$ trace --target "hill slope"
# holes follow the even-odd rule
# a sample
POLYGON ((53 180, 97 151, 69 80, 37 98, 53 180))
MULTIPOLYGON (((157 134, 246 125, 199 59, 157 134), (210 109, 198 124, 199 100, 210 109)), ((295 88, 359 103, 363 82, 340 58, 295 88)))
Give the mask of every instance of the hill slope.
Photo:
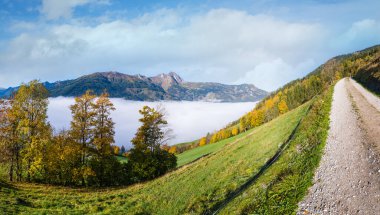
POLYGON ((308 105, 305 105, 267 124, 235 137, 227 140, 224 149, 187 166, 186 166, 153 181, 123 189, 101 190, 96 191, 54 187, 46 187, 42 185, 18 185, 17 189, 7 188, 2 188, 0 192, 0 210, 7 212, 22 212, 28 211, 38 213, 48 212, 55 213, 63 210, 67 213, 86 213, 107 212, 129 214, 140 213, 171 214, 200 213, 210 207, 217 201, 223 199, 226 194, 240 185, 263 165, 276 151, 281 143, 285 141, 289 136, 301 117, 305 115, 308 105))
MULTIPOLYGON (((163 74, 153 77, 148 77, 140 75, 131 75, 115 72, 105 72, 101 73, 96 73, 80 77, 74 80, 60 81, 53 83, 44 82, 44 84, 49 91, 51 97, 66 96, 78 96, 84 94, 86 90, 91 89, 97 94, 101 94, 105 90, 109 93, 111 97, 142 101, 149 100, 149 101, 168 100, 205 101, 232 102, 239 102, 256 101, 265 97, 268 93, 249 84, 235 85, 228 85, 216 83, 206 83, 186 82, 180 76, 175 73, 163 74)), ((5 90, 0 90, 0 96, 9 96, 16 88, 9 88, 5 90)))

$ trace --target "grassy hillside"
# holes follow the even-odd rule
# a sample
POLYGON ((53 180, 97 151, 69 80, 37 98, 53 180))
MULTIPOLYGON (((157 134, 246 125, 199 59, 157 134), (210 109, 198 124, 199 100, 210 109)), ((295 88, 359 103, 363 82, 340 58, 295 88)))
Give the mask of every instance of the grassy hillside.
MULTIPOLYGON (((124 188, 118 188, 101 190, 83 189, 74 189, 50 186, 26 184, 19 184, 16 188, 2 187, 0 193, 0 211, 7 213, 19 212, 38 213, 72 213, 76 214, 87 213, 117 213, 132 214, 137 213, 146 214, 150 213, 161 214, 180 214, 191 213, 198 214, 210 208, 217 202, 224 199, 227 194, 241 185, 250 177, 257 172, 262 165, 274 154, 282 143, 287 140, 299 121, 305 114, 310 102, 268 123, 258 127, 236 137, 228 139, 214 146, 216 148, 224 146, 224 149, 157 179, 146 183, 124 188)), ((207 147, 203 150, 212 150, 207 147)), ((195 155, 188 154, 189 158, 195 155)))
MULTIPOLYGON (((231 143, 233 141, 237 141, 241 139, 238 137, 243 137, 245 136, 252 131, 239 135, 229 139, 218 142, 213 144, 209 144, 202 147, 197 147, 193 149, 185 151, 184 153, 177 154, 177 167, 180 167, 186 164, 193 162, 202 157, 210 154, 216 152, 224 147, 227 143, 231 143)), ((127 163, 128 162, 128 158, 121 156, 116 156, 117 160, 123 163, 127 163)))
POLYGON ((180 167, 184 165, 194 161, 204 156, 206 156, 218 151, 218 150, 222 149, 225 145, 233 143, 238 142, 244 139, 253 132, 255 131, 252 130, 247 132, 246 132, 236 136, 217 142, 218 143, 209 144, 189 150, 177 155, 177 166, 180 167))
POLYGON ((308 187, 312 185, 312 178, 321 158, 329 127, 329 113, 331 108, 332 92, 332 88, 316 100, 310 112, 302 121, 294 136, 287 149, 277 162, 272 165, 257 181, 239 196, 231 201, 226 207, 222 209, 220 214, 293 214, 297 208, 297 203, 302 200, 307 191, 308 187))

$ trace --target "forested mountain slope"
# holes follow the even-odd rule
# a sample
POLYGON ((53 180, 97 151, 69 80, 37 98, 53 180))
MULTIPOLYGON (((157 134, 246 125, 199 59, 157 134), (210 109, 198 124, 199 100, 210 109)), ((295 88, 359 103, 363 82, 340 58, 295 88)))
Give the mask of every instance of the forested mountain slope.
MULTIPOLYGON (((49 91, 51 97, 66 96, 79 96, 83 94, 88 90, 93 90, 95 94, 99 95, 106 90, 110 95, 110 97, 119 98, 124 98, 129 100, 148 101, 171 100, 200 101, 235 102, 244 102, 260 100, 268 94, 266 91, 259 89, 253 85, 249 84, 235 85, 229 85, 207 82, 186 82, 177 74, 173 72, 166 74, 162 74, 152 77, 148 77, 140 75, 129 75, 117 72, 101 72, 83 76, 73 80, 60 81, 52 83, 46 82, 44 84, 49 91)), ((19 88, 0 89, 0 96, 8 96, 19 88)))

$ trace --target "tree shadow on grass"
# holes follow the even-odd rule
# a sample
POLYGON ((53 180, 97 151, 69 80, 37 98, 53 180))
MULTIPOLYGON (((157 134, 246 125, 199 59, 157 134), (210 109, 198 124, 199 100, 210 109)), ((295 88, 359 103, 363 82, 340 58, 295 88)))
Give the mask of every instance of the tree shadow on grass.
POLYGON ((0 188, 4 188, 14 190, 18 190, 16 187, 9 183, 1 179, 0 180, 0 188))

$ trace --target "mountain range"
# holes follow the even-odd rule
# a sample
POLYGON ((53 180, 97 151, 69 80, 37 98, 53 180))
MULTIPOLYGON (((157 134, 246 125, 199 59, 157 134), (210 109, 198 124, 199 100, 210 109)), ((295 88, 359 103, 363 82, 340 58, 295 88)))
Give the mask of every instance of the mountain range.
MULTIPOLYGON (((141 75, 132 75, 116 72, 98 72, 71 80, 59 81, 53 83, 47 82, 43 83, 50 93, 50 97, 56 97, 61 96, 70 97, 79 96, 85 93, 86 90, 91 90, 98 95, 106 90, 112 98, 123 98, 128 100, 145 101, 158 101, 163 100, 186 101, 200 101, 223 102, 250 102, 259 100, 268 95, 268 92, 262 90, 251 84, 230 85, 208 82, 189 82, 185 81, 177 74, 173 72, 166 74, 161 74, 153 77, 149 77, 141 75)), ((19 87, 11 87, 7 89, 0 89, 0 97, 8 97, 19 87)))

